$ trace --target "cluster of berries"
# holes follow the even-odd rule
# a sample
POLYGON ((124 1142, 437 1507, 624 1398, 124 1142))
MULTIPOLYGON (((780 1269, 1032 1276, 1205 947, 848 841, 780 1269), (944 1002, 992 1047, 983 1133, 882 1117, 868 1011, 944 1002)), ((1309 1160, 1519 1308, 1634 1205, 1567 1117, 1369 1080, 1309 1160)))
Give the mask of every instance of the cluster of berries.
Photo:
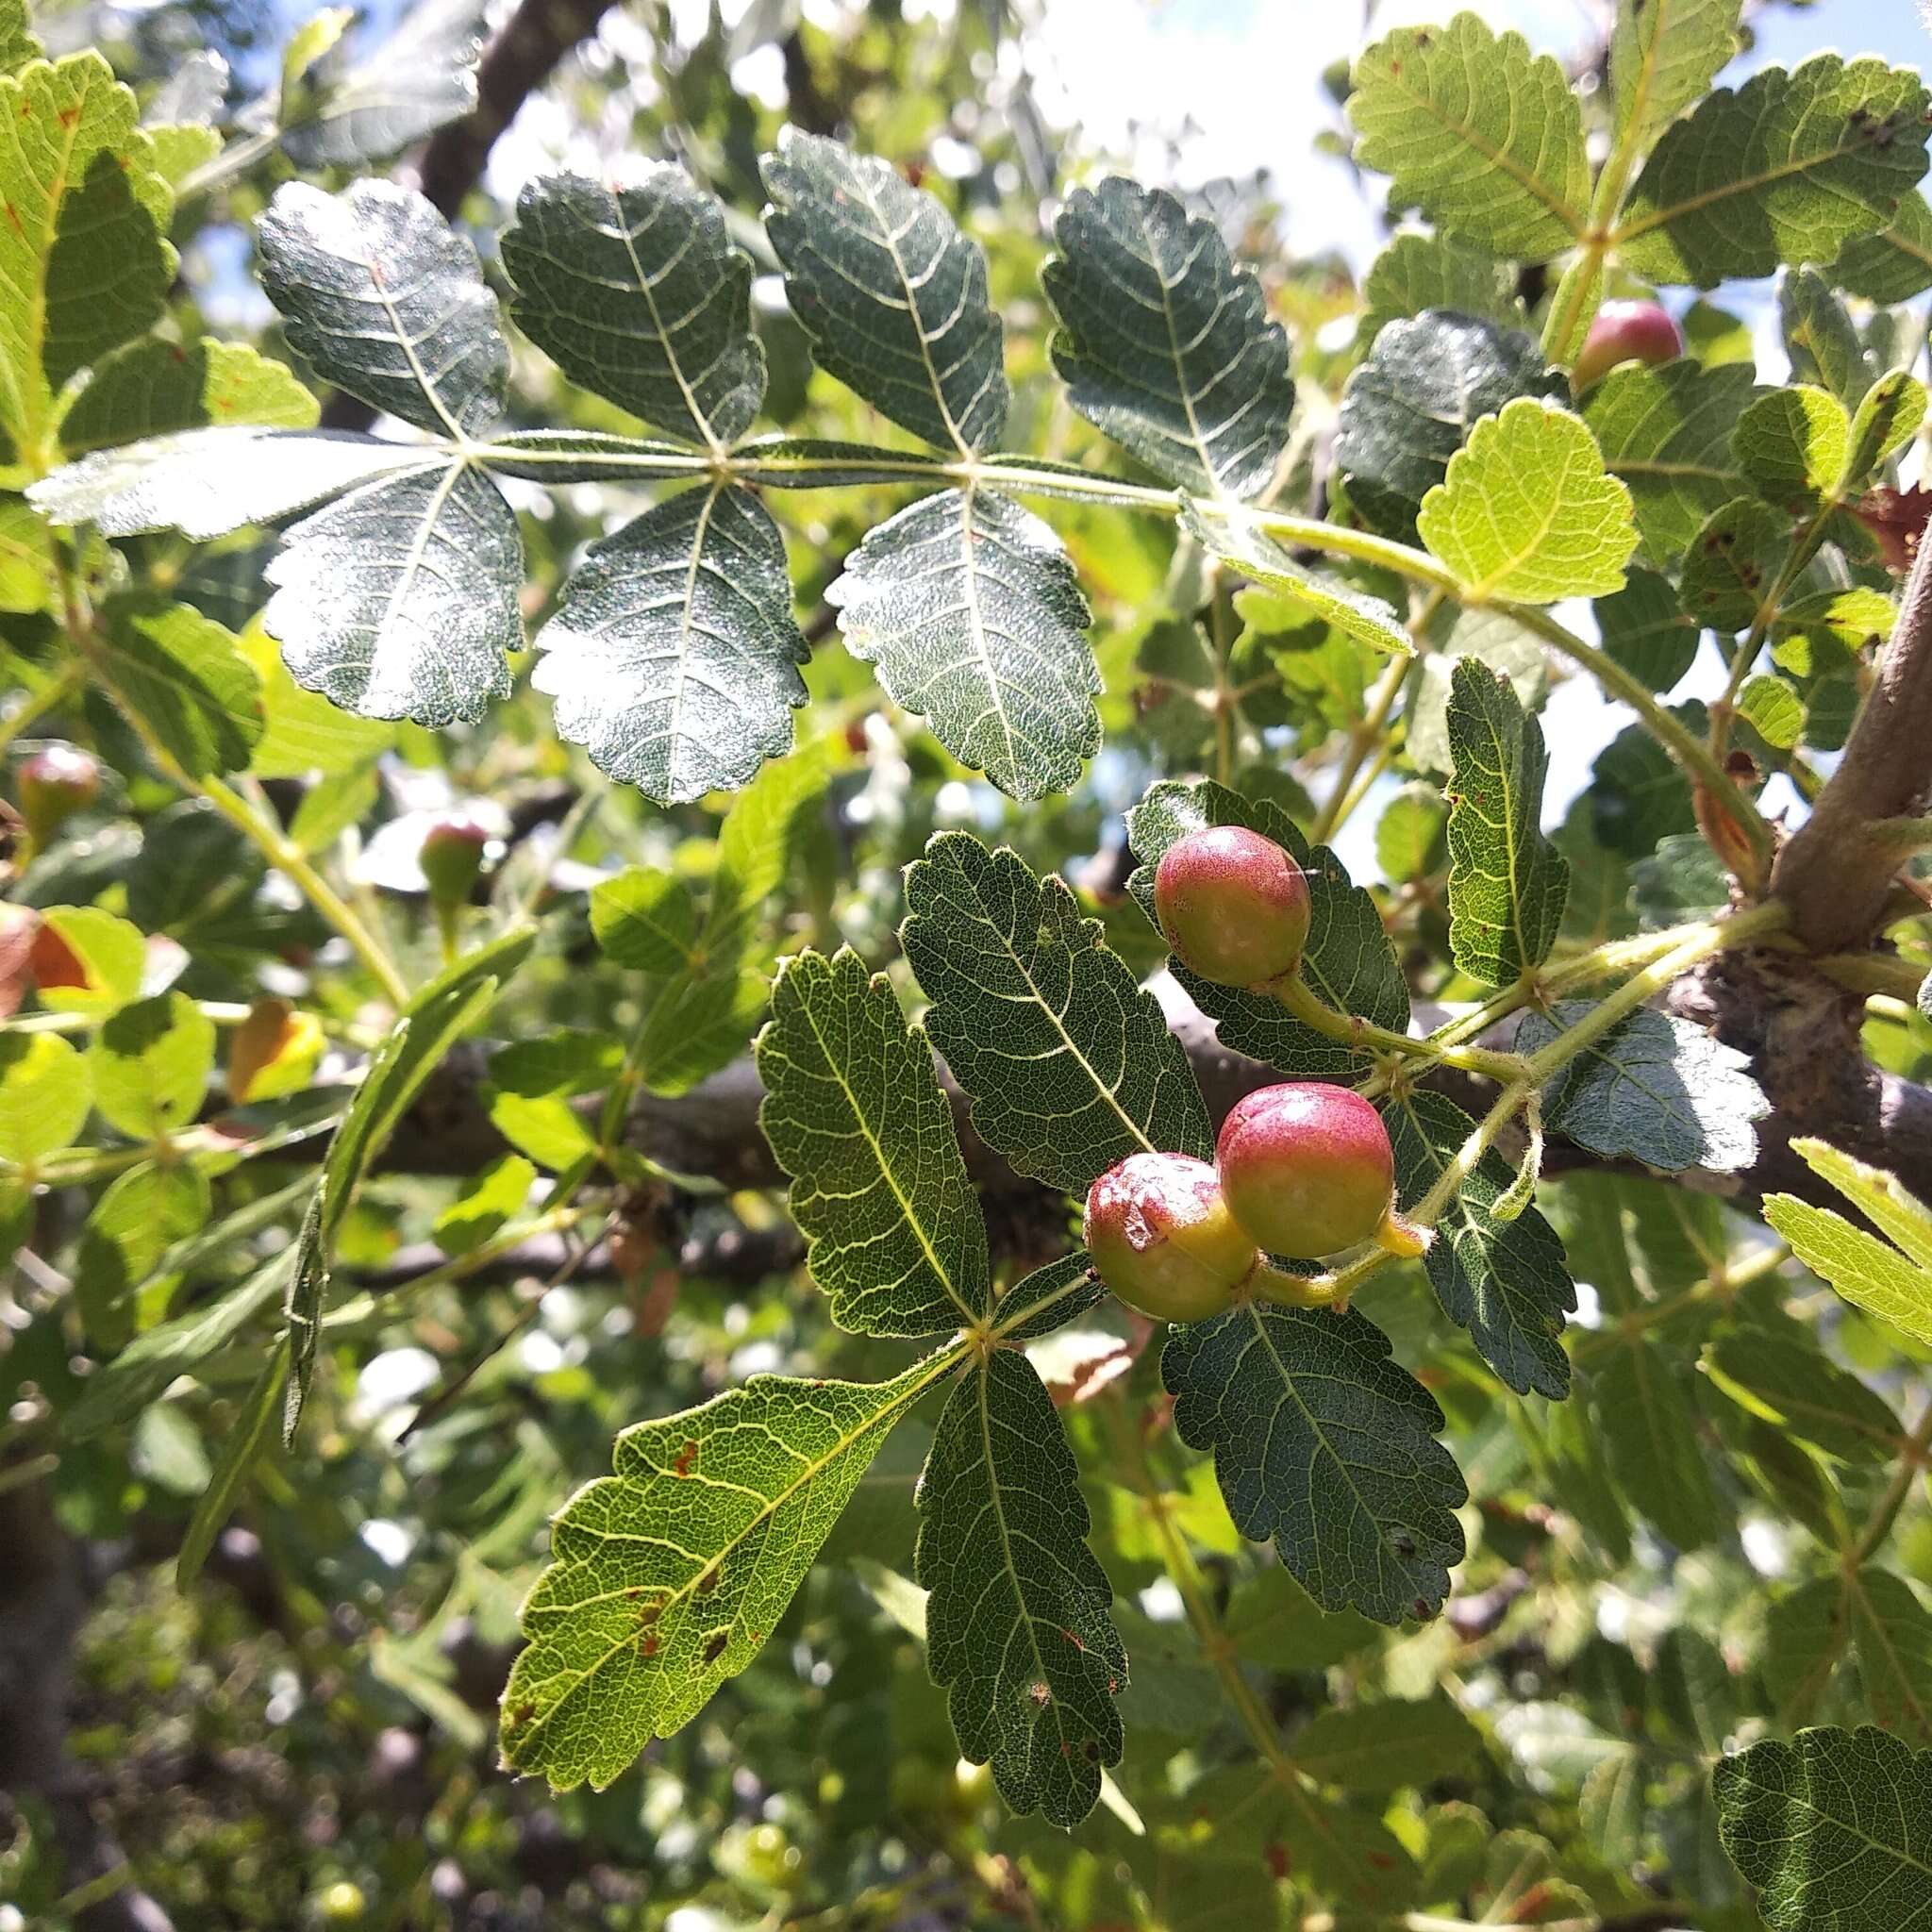
MULTIPOLYGON (((1291 1281, 1267 1265, 1266 1253, 1313 1259, 1374 1240, 1413 1253, 1416 1241, 1395 1215, 1393 1158, 1389 1137, 1374 1108, 1350 1090, 1322 1082, 1289 1082, 1250 1092, 1225 1118, 1212 1163, 1174 1153, 1141 1153, 1124 1159, 1094 1181, 1086 1205, 1085 1240, 1099 1276, 1123 1302, 1158 1321, 1199 1321, 1224 1310, 1266 1272, 1277 1299, 1291 1281)), ((1246 828, 1223 825, 1186 836, 1167 851, 1157 869, 1155 892, 1158 920, 1173 950, 1192 972, 1216 984, 1263 989, 1298 972, 1310 924, 1307 880, 1292 857, 1276 842, 1246 828)))

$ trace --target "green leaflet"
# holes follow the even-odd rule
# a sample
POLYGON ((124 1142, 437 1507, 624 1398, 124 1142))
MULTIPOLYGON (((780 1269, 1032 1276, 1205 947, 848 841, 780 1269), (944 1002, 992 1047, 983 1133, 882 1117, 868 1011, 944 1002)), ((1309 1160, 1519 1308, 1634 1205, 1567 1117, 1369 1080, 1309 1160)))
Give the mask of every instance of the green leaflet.
POLYGON ((519 193, 515 223, 502 237, 503 261, 519 291, 512 309, 520 325, 577 384, 620 405, 654 426, 705 446, 726 447, 746 430, 756 416, 765 389, 765 355, 750 325, 751 259, 727 240, 723 208, 675 164, 632 164, 607 183, 570 174, 537 177, 519 193))
POLYGON ((314 427, 318 404, 289 369, 248 345, 204 338, 188 346, 153 339, 131 343, 102 359, 58 422, 58 439, 68 455, 217 425, 251 425, 301 431, 314 427))
POLYGON ((1879 304, 1906 302, 1932 286, 1932 208, 1922 191, 1903 194, 1887 225, 1851 241, 1824 275, 1829 284, 1879 304))
POLYGON ((1641 140, 1661 129, 1704 96, 1713 77, 1738 51, 1740 0, 1620 0, 1608 55, 1618 133, 1633 130, 1641 140))
MULTIPOLYGON (((1307 876, 1311 914, 1301 975, 1332 1008, 1399 1031, 1409 1020, 1408 990, 1377 908, 1365 889, 1356 887, 1327 846, 1310 848, 1288 814, 1269 800, 1250 800, 1211 782, 1154 785, 1126 817, 1130 845, 1140 864, 1129 884, 1133 895, 1158 930, 1152 897, 1155 870, 1168 847, 1188 833, 1207 825, 1240 824, 1263 833, 1289 851, 1307 876)), ((1274 1000, 1241 989, 1217 987, 1200 979, 1176 959, 1171 970, 1203 1011, 1217 1020, 1222 1042, 1294 1074, 1354 1075, 1368 1066, 1368 1056, 1313 1031, 1274 1000)), ((1177 1141, 1162 1144, 1194 1152, 1177 1141)))
POLYGON ((1629 489, 1644 558, 1657 566, 1674 566, 1707 516, 1742 491, 1742 480, 1730 448, 1733 431, 1745 407, 1761 394, 1749 363, 1707 369, 1687 358, 1657 366, 1633 364, 1615 370, 1590 391, 1583 404, 1583 418, 1600 444, 1607 470, 1629 489))
POLYGON ((1721 1335, 1706 1348, 1701 1364, 1712 1383, 1750 1413, 1814 1445, 1838 1460, 1884 1465, 1897 1453, 1904 1440, 1899 1421, 1885 1402, 1849 1371, 1838 1367, 1808 1341, 1740 1327, 1721 1335))
POLYGON ((104 1022, 90 1049, 93 1102, 103 1120, 136 1141, 158 1140, 191 1124, 200 1109, 214 1059, 215 1029, 192 1000, 173 991, 124 1005, 104 1022))
POLYGON ((585 745, 600 769, 663 804, 688 803, 711 791, 741 788, 767 758, 782 756, 792 744, 792 710, 807 701, 799 668, 810 652, 795 623, 782 536, 763 505, 746 489, 715 486, 675 495, 592 545, 564 586, 556 611, 534 641, 541 657, 531 682, 556 698, 557 730, 566 740, 585 745))
POLYGON ((0 80, 0 199, 12 213, 0 226, 0 284, 8 293, 0 307, 0 427, 17 451, 42 458, 56 393, 68 377, 147 327, 161 309, 176 260, 165 238, 172 208, 172 192, 152 167, 149 139, 138 130, 135 96, 92 49, 50 65, 35 62, 0 80))
POLYGON ((285 318, 289 341, 322 379, 424 429, 459 440, 486 432, 503 413, 509 364, 494 297, 483 283, 475 251, 421 195, 385 181, 364 179, 333 197, 307 182, 291 182, 278 190, 258 226, 263 286, 285 318))
POLYGON ((1630 192, 1611 240, 1627 270, 1653 282, 1715 287, 1720 280, 1768 275, 1784 264, 1829 261, 1853 239, 1881 227, 1925 171, 1925 92, 1916 74, 1869 58, 1849 61, 1821 54, 1790 70, 1767 67, 1737 90, 1718 90, 1663 135, 1630 192))
POLYGON ((152 597, 123 600, 109 606, 101 642, 102 658, 115 694, 192 779, 245 769, 264 728, 261 681, 229 631, 187 606, 152 597))
POLYGON ((1851 445, 1851 423, 1843 406, 1827 391, 1802 384, 1774 391, 1752 404, 1740 416, 1732 440, 1739 469, 1751 487, 1769 501, 1794 515, 1813 512, 1827 494, 1835 491, 1846 470, 1851 445))
POLYGON ((1510 985, 1543 963, 1559 931, 1568 881, 1568 864, 1539 829, 1547 760, 1538 722, 1524 711, 1508 683, 1472 657, 1456 663, 1447 712, 1453 765, 1448 825, 1450 943, 1458 969, 1494 987, 1510 985))
POLYGON ((765 1089, 759 1123, 791 1183, 790 1208, 808 1240, 808 1263, 841 1325, 858 1333, 922 1336, 974 1323, 991 1308, 991 1281, 984 1226, 923 1032, 908 1026, 885 975, 869 975, 857 953, 843 947, 832 959, 809 952, 784 962, 772 990, 772 1019, 756 1042, 757 1066, 765 1089))
POLYGON ((1568 384, 1561 372, 1548 369, 1538 342, 1524 331, 1469 315, 1433 310, 1385 325, 1343 391, 1334 456, 1345 480, 1350 502, 1373 526, 1403 541, 1412 540, 1417 510, 1476 421, 1518 396, 1537 394, 1568 399, 1568 384))
POLYGON ((1871 1725, 1852 1731, 1827 1727, 1802 1731, 1790 1742, 1768 1739, 1716 1765, 1712 1779, 1724 1848, 1759 1893, 1758 1908, 1773 1932, 1857 1932, 1881 1926, 1891 1932, 1920 1932, 1932 1924, 1932 1752, 1913 1753, 1902 1740, 1871 1725))
POLYGON ((1629 491, 1605 469, 1605 458, 1591 431, 1577 416, 1524 396, 1505 404, 1499 415, 1480 421, 1448 464, 1443 480, 1423 501, 1416 522, 1422 541, 1455 575, 1468 599, 1546 604, 1570 596, 1606 594, 1623 587, 1625 566, 1638 541, 1629 491))
POLYGON ((1631 569, 1623 591, 1595 602, 1594 614, 1606 651, 1618 664, 1641 680, 1652 691, 1668 691, 1680 680, 1695 659, 1700 628, 1682 608, 1671 581, 1653 571, 1631 569))
POLYGON ((988 300, 986 258, 930 194, 910 186, 888 163, 789 125, 781 133, 779 150, 762 160, 763 179, 772 202, 765 225, 785 270, 788 295, 822 366, 901 425, 938 447, 972 456, 998 441, 1008 405, 1001 321, 988 300))
POLYGON ((521 967, 538 939, 535 928, 526 926, 505 934, 464 956, 415 994, 371 1061, 330 1144, 297 1241, 285 1307, 291 1348, 291 1369, 283 1422, 284 1441, 291 1441, 305 1403, 317 1348, 335 1241, 357 1188, 409 1103, 453 1045, 488 1011, 500 985, 521 967))
MULTIPOLYGON (((1423 1261, 1444 1312, 1466 1330, 1486 1362, 1519 1395, 1532 1391, 1559 1401, 1570 1391, 1570 1363, 1561 1341, 1565 1316, 1575 1308, 1575 1293, 1562 1242, 1541 1212, 1531 1206, 1511 1221, 1497 1221, 1490 1210, 1514 1179, 1508 1164, 1491 1148, 1437 1223, 1437 1236, 1423 1261)), ((1424 1089, 1412 1089, 1386 1109, 1401 1203, 1410 1208, 1436 1181, 1474 1132, 1475 1122, 1452 1101, 1424 1089)))
POLYGON ((1699 1549, 1718 1533, 1724 1517, 1675 1360, 1648 1337, 1639 1333, 1619 1343, 1586 1383, 1590 1410, 1604 1438, 1612 1472, 1634 1507, 1678 1549, 1699 1549))
POLYGON ((1364 312, 1357 325, 1357 343, 1369 347, 1391 321, 1434 309, 1451 310, 1510 327, 1522 327, 1525 313, 1515 292, 1515 277, 1508 267, 1474 250, 1464 248, 1445 236, 1407 231, 1394 236, 1376 258, 1362 285, 1364 312))
POLYGON ((1249 500, 1267 488, 1286 448, 1294 392, 1287 334, 1269 315, 1261 289, 1251 274, 1236 267, 1218 228, 1206 216, 1191 216, 1172 194, 1112 175, 1092 191, 1074 189, 1054 224, 1062 253, 1046 262, 1041 280, 1062 327, 1051 348, 1074 408, 1168 480, 1188 491, 1249 500))
POLYGON ((1282 1560, 1324 1609, 1353 1607, 1380 1624, 1435 1615, 1448 1591, 1448 1567, 1463 1557, 1463 1536, 1453 1512, 1467 1493, 1450 1453, 1434 1438, 1442 1415, 1429 1394, 1389 1357, 1388 1339, 1357 1311, 1306 1310, 1251 1302, 1212 1319, 1172 1330, 1162 1356, 1163 1381, 1175 1399, 1174 1424, 1184 1442, 1214 1454, 1217 1478, 1234 1524, 1251 1540, 1273 1540, 1282 1560))
POLYGON ((84 1125, 92 1102, 87 1059, 65 1038, 52 1033, 8 1033, 0 1036, 0 1159, 28 1167, 70 1145, 84 1125))
POLYGON ((1809 267, 1788 270, 1779 289, 1779 308, 1783 335, 1794 381, 1821 386, 1848 410, 1856 408, 1879 373, 1864 347, 1844 305, 1824 276, 1809 267))
POLYGON ((1294 1735, 1293 1757, 1298 1768, 1322 1783, 1372 1793, 1429 1785, 1460 1770, 1482 1747, 1481 1734, 1445 1693, 1416 1700, 1390 1699, 1350 1707, 1322 1708, 1294 1735))
POLYGON ((904 952, 931 1005, 925 1024, 948 1068, 971 1100, 974 1130, 1021 1172, 1077 1194, 1127 1154, 1151 1150, 1209 1155, 1213 1132, 1187 1059, 1152 994, 1140 988, 1125 962, 1102 943, 1098 923, 1082 918, 1073 893, 1058 877, 1039 878, 1008 849, 991 853, 968 834, 938 834, 907 874, 904 952))
POLYGON ((1090 1524, 1074 1464, 1051 1399, 1024 1356, 1001 1348, 970 1364, 947 1400, 919 1489, 920 1525, 914 1573, 928 1591, 927 1631, 932 1677, 949 1691, 948 1709, 963 1753, 974 1761, 991 1761, 1001 1795, 1017 1813, 1041 1809, 1050 1823, 1069 1827, 1083 1819, 1098 1798, 1101 1768, 1120 1762, 1124 1738, 1112 1697, 1127 1678, 1127 1657, 1108 1618, 1111 1587, 1083 1541, 1090 1524))
POLYGON ((881 682, 901 708, 923 715, 945 748, 1013 797, 1025 801, 1072 787, 1102 741, 1099 717, 1092 701, 1102 683, 1086 634, 1091 617, 1071 560, 1050 526, 1008 497, 974 486, 924 497, 871 530, 825 593, 851 654, 875 665, 881 682))
POLYGON ((1520 34, 1494 35, 1474 12, 1463 11, 1445 27, 1400 28, 1368 49, 1356 63, 1347 110, 1358 135, 1357 158, 1363 165, 1392 175, 1391 192, 1400 204, 1415 206, 1451 237, 1499 257, 1541 259, 1560 252, 1581 235, 1591 191, 1578 101, 1559 62, 1548 55, 1533 55, 1520 34))
POLYGON ((669 1736, 694 1716, 723 1681, 743 1670, 774 1629, 851 1492, 892 1426, 959 1357, 957 1347, 929 1357, 880 1386, 758 1375, 693 1410, 637 1424, 616 1438, 612 1474, 581 1489, 553 1524, 552 1559, 523 1608, 527 1645, 515 1663, 502 1699, 501 1750, 508 1768, 544 1775, 555 1789, 608 1786, 655 1737, 669 1736))
MULTIPOLYGON (((1635 1158, 1653 1168, 1674 1172, 1695 1166, 1719 1174, 1749 1168, 1757 1156, 1755 1124, 1770 1111, 1770 1104, 1749 1072, 1749 1058, 1691 1022, 1649 1008, 1638 1008, 1560 1071, 1543 1091, 1545 1126, 1607 1158, 1635 1158)), ((1526 1014, 1516 1035, 1516 1051, 1532 1055, 1590 1010, 1590 1002, 1559 1002, 1549 1015, 1526 1014)))

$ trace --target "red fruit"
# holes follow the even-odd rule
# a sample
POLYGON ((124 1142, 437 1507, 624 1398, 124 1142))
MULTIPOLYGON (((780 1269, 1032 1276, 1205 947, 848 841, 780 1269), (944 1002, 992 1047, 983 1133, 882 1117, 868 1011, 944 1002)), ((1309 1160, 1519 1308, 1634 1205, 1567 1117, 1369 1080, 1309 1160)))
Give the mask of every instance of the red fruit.
POLYGON ((1230 825, 1204 829, 1182 838, 1162 856, 1156 873, 1155 898, 1158 925, 1182 962, 1204 978, 1221 985, 1256 986, 1296 971, 1308 932, 1311 906, 1306 878, 1296 860, 1277 842, 1247 828, 1230 825))
POLYGON ((1685 353, 1684 340, 1677 325, 1659 305, 1652 301, 1612 300, 1602 304, 1572 371, 1573 389, 1580 393, 1619 364, 1633 359, 1653 364, 1673 360, 1685 353))
POLYGON ((425 834, 418 859, 433 902, 440 907, 452 907, 465 903, 479 874, 491 836, 487 828, 467 814, 454 813, 435 821, 425 834))
POLYGON ((1211 1164, 1184 1155, 1148 1153, 1127 1157, 1092 1183, 1086 1208, 1085 1240, 1101 1280, 1127 1306, 1158 1321, 1198 1321, 1224 1310, 1259 1260, 1255 1241, 1234 1224, 1211 1164))
POLYGON ((1330 1084, 1303 1082, 1272 1086, 1246 1095, 1226 1117, 1218 1141, 1216 1163, 1228 1209, 1242 1229, 1269 1253, 1306 1257, 1324 1257, 1380 1235, 1393 1206, 1393 1158, 1388 1135, 1374 1108, 1356 1092, 1330 1084))
POLYGON ((89 753, 68 744, 52 744, 24 760, 19 773, 19 793, 23 817, 35 845, 43 844, 68 817, 92 804, 99 792, 100 772, 96 759, 89 753))

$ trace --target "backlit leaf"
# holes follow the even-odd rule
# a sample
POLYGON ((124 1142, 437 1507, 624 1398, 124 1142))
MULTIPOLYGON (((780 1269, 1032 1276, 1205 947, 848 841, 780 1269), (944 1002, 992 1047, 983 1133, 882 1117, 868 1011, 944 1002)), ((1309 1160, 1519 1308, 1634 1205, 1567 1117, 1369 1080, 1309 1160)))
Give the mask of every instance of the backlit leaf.
POLYGON ((124 1006, 105 1021, 90 1050, 94 1106, 108 1124, 134 1140, 158 1140, 191 1124, 200 1109, 214 1059, 215 1029, 194 1003, 180 992, 166 992, 124 1006))
POLYGON ((301 430, 313 427, 318 412, 315 400, 289 369, 248 345, 204 338, 188 346, 152 339, 133 343, 102 359, 59 423, 58 434, 63 450, 75 456, 92 449, 217 425, 257 425, 266 427, 301 430))
POLYGON ((1640 139, 1660 130, 1704 95, 1713 77, 1738 49, 1740 0, 1619 0, 1609 52, 1609 64, 1618 132, 1634 129, 1640 139))
POLYGON ((88 1062, 66 1039, 54 1033, 0 1033, 0 1158, 18 1165, 30 1165, 70 1145, 85 1123, 92 1102, 88 1062))
POLYGON ((261 682, 230 632, 187 606, 146 597, 111 608, 101 654, 115 693, 192 779, 245 768, 264 728, 261 682))

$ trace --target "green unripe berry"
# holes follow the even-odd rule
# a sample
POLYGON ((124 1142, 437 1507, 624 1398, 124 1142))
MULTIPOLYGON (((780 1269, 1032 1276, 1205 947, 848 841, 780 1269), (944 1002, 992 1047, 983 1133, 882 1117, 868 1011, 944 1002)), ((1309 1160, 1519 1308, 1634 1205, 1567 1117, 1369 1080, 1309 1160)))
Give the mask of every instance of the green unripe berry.
POLYGON ((1229 1212, 1245 1233, 1269 1253, 1306 1257, 1326 1256, 1383 1235, 1391 1221, 1394 1193, 1393 1158, 1387 1132, 1373 1105, 1347 1089, 1324 1083, 1298 1082, 1272 1086, 1248 1094, 1230 1111, 1218 1137, 1216 1165, 1229 1212))
POLYGON ((482 868, 491 836, 487 828, 466 813, 453 813, 435 821, 425 834, 418 859, 432 901, 438 908, 453 908, 466 903, 482 868))
POLYGON ((1630 359, 1655 365, 1674 359, 1685 354, 1685 342, 1677 325, 1657 303, 1641 300, 1610 300, 1601 305, 1572 371, 1573 389, 1580 393, 1615 367, 1630 359))
POLYGON ((93 803, 100 790, 100 768, 92 755, 68 744, 51 744, 23 761, 19 774, 19 793, 22 814, 33 843, 42 846, 67 819, 93 803))
POLYGON ((1162 856, 1156 872, 1155 899, 1158 926, 1182 962, 1203 978, 1224 986, 1257 986, 1296 971, 1309 929, 1310 905, 1307 879, 1295 859, 1277 842, 1247 828, 1230 825, 1204 829, 1182 838, 1162 856))
POLYGON ((1127 1157, 1092 1183, 1086 1208, 1085 1241, 1100 1278, 1125 1305, 1157 1321, 1195 1322, 1225 1310, 1260 1260, 1255 1241, 1235 1224, 1211 1164, 1178 1154, 1144 1153, 1127 1157))

